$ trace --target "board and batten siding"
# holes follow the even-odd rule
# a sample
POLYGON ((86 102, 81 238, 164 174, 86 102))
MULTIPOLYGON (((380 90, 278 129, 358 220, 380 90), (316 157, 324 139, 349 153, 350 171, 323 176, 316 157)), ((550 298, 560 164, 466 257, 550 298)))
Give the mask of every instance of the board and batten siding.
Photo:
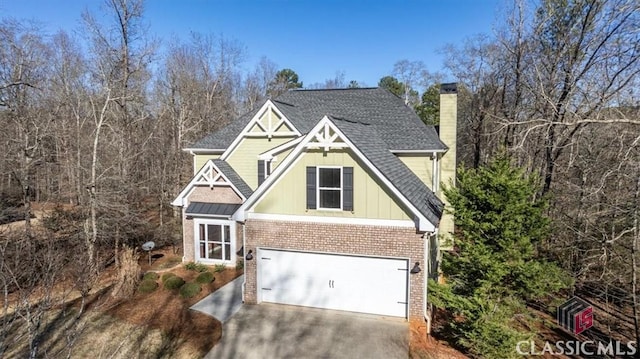
POLYGON ((212 160, 218 159, 220 156, 220 154, 195 154, 194 157, 194 173, 196 173, 204 166, 207 161, 212 160))
POLYGON ((258 155, 284 143, 289 141, 294 137, 275 137, 269 140, 265 137, 254 138, 248 137, 242 140, 226 160, 238 174, 249 186, 254 191, 258 185, 257 169, 258 155))
POLYGON ((410 212, 403 208, 401 204, 393 198, 383 184, 376 180, 352 154, 350 150, 333 150, 327 153, 317 150, 312 150, 304 152, 298 161, 268 192, 258 203, 254 209, 255 213, 292 215, 325 216, 353 218, 385 219, 398 220, 411 220, 410 212), (306 166, 334 166, 353 167, 353 211, 325 210, 306 210, 306 166))
POLYGON ((272 161, 271 166, 272 172, 277 168, 292 151, 295 146, 290 149, 279 153, 274 156, 278 159, 272 161))
POLYGON ((433 171, 433 165, 431 157, 427 155, 399 155, 398 158, 420 179, 428 188, 433 189, 433 177, 432 179, 433 171))

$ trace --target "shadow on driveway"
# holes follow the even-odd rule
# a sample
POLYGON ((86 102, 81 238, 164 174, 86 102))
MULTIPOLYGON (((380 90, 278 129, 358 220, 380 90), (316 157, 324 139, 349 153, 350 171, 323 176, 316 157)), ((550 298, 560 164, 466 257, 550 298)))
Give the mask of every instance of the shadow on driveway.
POLYGON ((332 358, 404 358, 408 358, 408 323, 401 319, 366 315, 351 313, 272 304, 244 305, 223 327, 222 338, 206 357, 210 359, 219 358, 332 358))

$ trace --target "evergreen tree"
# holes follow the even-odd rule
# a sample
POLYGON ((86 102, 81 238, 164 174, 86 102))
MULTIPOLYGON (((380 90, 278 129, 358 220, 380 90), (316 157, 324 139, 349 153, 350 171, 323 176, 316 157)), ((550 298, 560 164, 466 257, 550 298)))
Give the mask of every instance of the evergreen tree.
POLYGON ((472 353, 486 357, 498 357, 505 358, 518 356, 515 350, 516 343, 534 334, 524 330, 522 323, 528 320, 525 304, 528 300, 539 299, 569 285, 568 277, 554 264, 538 259, 536 245, 549 235, 549 219, 545 215, 547 204, 545 200, 536 197, 537 190, 536 179, 525 175, 523 170, 513 167, 506 157, 500 156, 485 167, 459 171, 457 187, 447 187, 444 191, 452 207, 457 231, 454 237, 455 251, 444 253, 441 269, 447 283, 439 284, 434 281, 429 282, 429 296, 433 304, 450 312, 455 319, 449 322, 449 329, 461 345, 469 349, 472 353))

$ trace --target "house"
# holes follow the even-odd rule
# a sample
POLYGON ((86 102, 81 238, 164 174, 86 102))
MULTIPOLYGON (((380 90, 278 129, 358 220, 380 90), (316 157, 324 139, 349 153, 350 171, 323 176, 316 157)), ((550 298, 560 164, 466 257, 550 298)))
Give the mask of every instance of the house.
POLYGON ((376 314, 428 321, 426 298, 426 277, 437 275, 438 233, 450 232, 453 227, 451 216, 444 214, 440 183, 448 183, 455 174, 456 84, 442 85, 440 133, 432 126, 426 126, 400 98, 381 88, 321 90, 293 90, 273 99, 266 100, 262 106, 240 117, 224 128, 205 137, 186 150, 193 156, 194 177, 172 204, 183 209, 184 260, 232 266, 244 259, 245 279, 243 294, 245 303, 269 302, 376 314))

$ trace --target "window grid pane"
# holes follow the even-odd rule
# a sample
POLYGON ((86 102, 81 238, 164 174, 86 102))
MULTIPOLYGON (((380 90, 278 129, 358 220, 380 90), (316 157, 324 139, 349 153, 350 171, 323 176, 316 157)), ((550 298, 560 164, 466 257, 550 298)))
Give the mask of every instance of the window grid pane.
POLYGON ((337 189, 341 188, 341 168, 319 168, 319 187, 324 188, 337 188, 337 189))
POLYGON ((320 208, 328 208, 337 209, 341 208, 340 202, 341 202, 340 190, 328 190, 320 189, 320 208))

